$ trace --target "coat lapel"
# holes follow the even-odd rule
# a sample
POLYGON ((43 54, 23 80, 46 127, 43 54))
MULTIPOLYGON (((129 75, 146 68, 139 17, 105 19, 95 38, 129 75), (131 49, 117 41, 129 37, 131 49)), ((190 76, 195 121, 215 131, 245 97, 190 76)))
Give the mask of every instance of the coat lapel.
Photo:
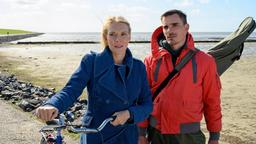
MULTIPOLYGON (((105 48, 103 52, 98 54, 96 57, 94 67, 94 74, 95 80, 98 80, 98 84, 99 84, 107 90, 111 92, 115 96, 122 100, 123 101, 127 101, 128 97, 127 96, 126 87, 125 83, 117 73, 117 71, 115 71, 115 67, 113 58, 111 52, 109 48, 105 48)), ((128 73, 127 78, 128 78, 131 72, 132 66, 132 57, 131 52, 127 49, 125 58, 124 63, 128 68, 128 73)))
POLYGON ((100 77, 99 82, 100 85, 112 93, 117 97, 123 101, 126 101, 127 99, 127 97, 126 88, 121 79, 117 76, 113 70, 115 69, 113 68, 107 71, 100 77))

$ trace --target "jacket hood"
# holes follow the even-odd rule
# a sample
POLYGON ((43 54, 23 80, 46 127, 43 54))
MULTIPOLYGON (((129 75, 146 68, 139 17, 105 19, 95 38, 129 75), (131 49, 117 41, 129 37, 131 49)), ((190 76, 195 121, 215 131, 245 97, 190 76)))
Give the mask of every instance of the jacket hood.
MULTIPOLYGON (((158 58, 162 55, 166 53, 168 51, 160 52, 162 46, 159 43, 160 41, 165 39, 162 28, 162 26, 159 26, 153 33, 151 37, 151 45, 152 55, 154 58, 158 58)), ((185 49, 195 49, 194 46, 194 41, 192 35, 188 32, 187 36, 185 49)))

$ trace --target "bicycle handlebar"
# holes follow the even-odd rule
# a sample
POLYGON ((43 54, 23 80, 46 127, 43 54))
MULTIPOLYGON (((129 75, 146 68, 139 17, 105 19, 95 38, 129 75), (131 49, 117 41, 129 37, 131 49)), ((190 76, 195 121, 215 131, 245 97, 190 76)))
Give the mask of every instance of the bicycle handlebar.
POLYGON ((72 126, 70 126, 71 130, 72 131, 76 133, 86 133, 84 134, 92 133, 96 133, 102 130, 107 124, 108 123, 111 121, 112 121, 116 118, 115 117, 112 117, 105 119, 98 128, 94 129, 86 128, 87 127, 79 128, 75 128, 72 126))
POLYGON ((64 118, 66 117, 62 114, 61 113, 59 120, 59 124, 55 125, 49 125, 45 126, 42 128, 41 128, 40 132, 45 131, 49 131, 53 129, 55 130, 58 129, 63 129, 67 127, 69 127, 72 132, 77 133, 82 133, 86 134, 91 133, 95 133, 99 132, 110 122, 115 120, 116 118, 116 116, 111 116, 111 117, 106 119, 101 123, 99 127, 94 129, 88 128, 82 126, 82 128, 77 128, 73 127, 76 125, 72 125, 69 121, 66 123, 64 123, 64 118))

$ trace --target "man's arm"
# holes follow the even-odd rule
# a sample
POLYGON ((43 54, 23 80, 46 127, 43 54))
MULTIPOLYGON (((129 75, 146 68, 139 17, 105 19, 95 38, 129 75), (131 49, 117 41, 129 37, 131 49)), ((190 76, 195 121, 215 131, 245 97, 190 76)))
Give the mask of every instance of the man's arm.
POLYGON ((222 120, 221 108, 220 103, 220 96, 221 86, 220 79, 217 72, 216 65, 216 64, 213 58, 212 57, 209 61, 209 63, 206 72, 203 83, 203 92, 204 110, 204 114, 208 131, 210 132, 209 144, 216 144, 216 142, 218 143, 219 138, 222 125, 221 118, 222 120))

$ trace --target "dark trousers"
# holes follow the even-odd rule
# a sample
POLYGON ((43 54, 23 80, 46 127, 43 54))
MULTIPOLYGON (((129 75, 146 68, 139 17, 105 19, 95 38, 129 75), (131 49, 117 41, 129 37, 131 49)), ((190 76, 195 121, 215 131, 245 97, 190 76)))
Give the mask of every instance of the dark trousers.
POLYGON ((202 132, 201 130, 197 132, 193 133, 183 134, 162 134, 156 129, 152 127, 151 126, 148 130, 148 134, 149 140, 152 142, 149 144, 205 144, 206 140, 205 136, 202 132))

